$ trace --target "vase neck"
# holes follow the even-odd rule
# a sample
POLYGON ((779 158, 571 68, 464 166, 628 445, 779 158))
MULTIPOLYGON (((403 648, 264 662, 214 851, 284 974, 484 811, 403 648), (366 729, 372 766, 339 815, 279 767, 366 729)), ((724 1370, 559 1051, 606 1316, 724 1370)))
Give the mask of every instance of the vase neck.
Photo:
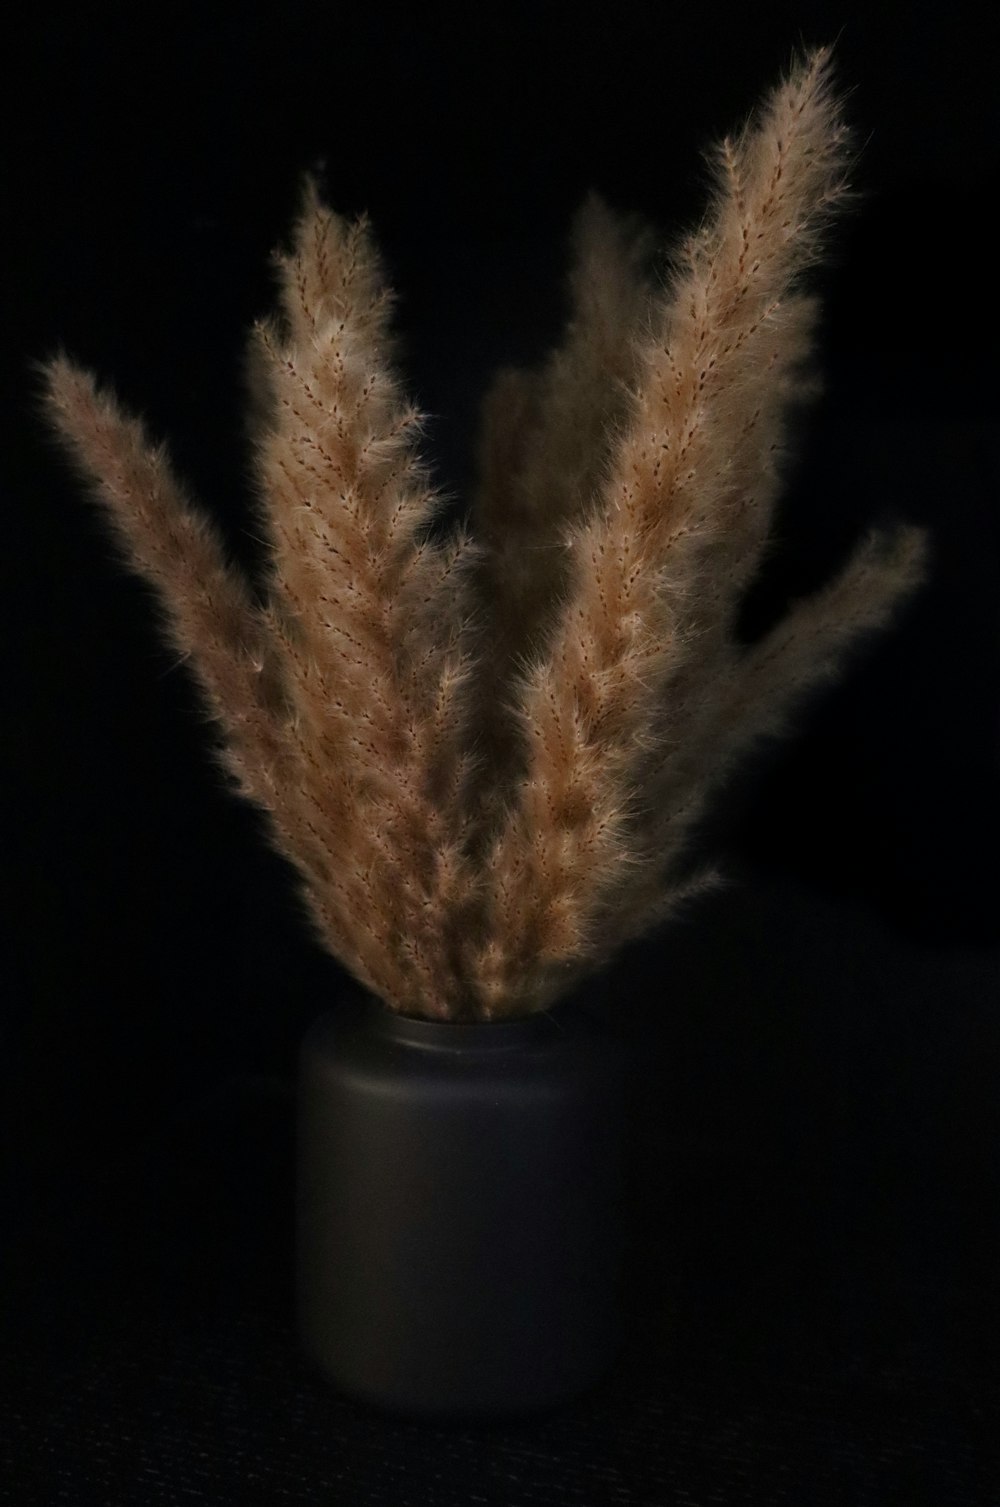
POLYGON ((461 1021, 429 1019, 402 1014, 389 1008, 379 1000, 371 997, 365 1001, 366 1014, 371 1025, 383 1037, 402 1043, 433 1049, 456 1050, 511 1048, 544 1039, 560 1029, 549 1014, 544 1012, 498 1021, 461 1021))

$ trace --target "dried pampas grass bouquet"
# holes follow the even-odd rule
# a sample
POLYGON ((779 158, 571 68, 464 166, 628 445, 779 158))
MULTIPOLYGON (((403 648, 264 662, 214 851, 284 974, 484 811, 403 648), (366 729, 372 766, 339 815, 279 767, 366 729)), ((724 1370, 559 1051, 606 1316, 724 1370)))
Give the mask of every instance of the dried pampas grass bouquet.
POLYGON ((269 555, 265 580, 253 584, 230 562, 212 521, 190 501, 161 447, 85 372, 61 355, 46 366, 46 408, 117 534, 128 563, 157 589, 172 642, 189 662, 223 737, 218 756, 243 795, 265 813, 272 842, 300 873, 304 904, 321 943, 393 1011, 434 1020, 492 1020, 539 1012, 716 877, 691 873, 687 855, 695 823, 734 764, 760 737, 781 732, 803 692, 838 669, 847 650, 887 618, 920 578, 925 541, 912 527, 866 537, 840 574, 748 648, 736 640, 735 616, 768 542, 791 407, 802 395, 817 309, 802 282, 844 197, 848 141, 825 49, 799 61, 744 129, 714 149, 712 197, 700 226, 675 249, 665 286, 646 277, 650 236, 591 198, 574 225, 570 320, 560 344, 538 371, 502 371, 485 404, 479 489, 468 522, 449 534, 434 526, 443 508, 420 457, 421 416, 403 394, 393 367, 392 304, 367 221, 343 222, 308 183, 291 247, 280 256, 280 310, 253 330, 257 487, 269 555))

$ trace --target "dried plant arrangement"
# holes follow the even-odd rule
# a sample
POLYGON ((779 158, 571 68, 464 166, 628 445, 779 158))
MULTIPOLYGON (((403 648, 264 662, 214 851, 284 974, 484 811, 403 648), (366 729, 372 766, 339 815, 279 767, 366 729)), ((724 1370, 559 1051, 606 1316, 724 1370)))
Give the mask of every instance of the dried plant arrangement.
POLYGON ((538 1012, 716 878, 686 864, 695 823, 738 759, 763 737, 783 732, 804 691, 840 670, 846 651, 888 618, 922 576, 925 539, 911 526, 869 535, 834 579, 749 647, 737 641, 736 615, 769 541, 791 411, 805 391, 818 307, 802 281, 823 250, 825 229, 845 199, 849 141, 825 49, 799 61, 744 128, 713 151, 713 194, 701 225, 675 250, 668 279, 648 276, 649 233, 591 198, 574 225, 570 320, 561 343, 540 370, 502 372, 485 402, 479 490, 467 521, 449 532, 438 526, 443 505, 420 455, 421 415, 405 398, 394 370, 391 301, 366 219, 345 223, 309 183, 291 247, 279 256, 280 313, 252 331, 257 472, 267 578, 254 584, 230 562, 213 522, 190 501, 160 445, 86 372, 61 355, 46 365, 46 409, 114 529, 127 563, 156 589, 171 640, 191 666, 222 737, 217 756, 240 793, 264 812, 273 844, 298 868, 306 910, 320 942, 392 1010, 433 1019, 492 1019, 538 1012))

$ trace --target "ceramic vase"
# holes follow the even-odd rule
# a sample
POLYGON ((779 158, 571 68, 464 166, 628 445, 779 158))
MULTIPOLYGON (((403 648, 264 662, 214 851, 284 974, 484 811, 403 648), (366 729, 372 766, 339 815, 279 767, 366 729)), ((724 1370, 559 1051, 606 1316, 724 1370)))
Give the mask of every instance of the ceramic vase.
POLYGON ((303 1349, 340 1392, 399 1415, 463 1419, 524 1415, 555 1407, 594 1386, 611 1365, 622 1340, 623 1265, 628 1236, 625 1186, 625 1113, 631 1056, 624 1038, 573 1005, 511 1021, 457 1024, 402 1016, 360 995, 316 1021, 303 1044, 299 1084, 297 1278, 298 1325, 303 1349))

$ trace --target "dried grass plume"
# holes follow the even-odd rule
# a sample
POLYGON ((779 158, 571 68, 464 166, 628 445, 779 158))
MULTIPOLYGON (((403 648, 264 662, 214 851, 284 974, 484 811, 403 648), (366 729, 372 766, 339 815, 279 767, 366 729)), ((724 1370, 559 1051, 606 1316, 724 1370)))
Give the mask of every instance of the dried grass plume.
POLYGON ((255 588, 229 560, 213 522, 188 498, 160 445, 87 373, 62 356, 46 366, 47 411, 114 529, 128 564, 156 587, 171 640, 190 665, 222 734, 218 757, 242 794, 265 813, 272 842, 298 869, 306 911, 321 943, 394 1010, 432 1018, 495 1018, 540 1010, 715 877, 682 877, 693 831, 712 795, 752 744, 784 730, 805 691, 838 671, 848 650, 887 619, 921 577, 925 540, 911 527, 865 538, 839 576, 747 649, 736 640, 736 614, 769 539, 790 412, 802 395, 817 310, 802 275, 822 254, 825 228, 845 198, 848 142, 824 49, 797 64, 744 129, 715 149, 711 201, 701 225, 677 248, 665 288, 647 276, 651 235, 591 198, 573 226, 570 319, 561 344, 538 371, 502 371, 484 406, 480 485, 468 527, 446 535, 434 525, 442 508, 420 457, 421 417, 401 389, 393 367, 392 301, 366 219, 346 224, 308 184, 290 248, 279 259, 280 309, 252 335, 254 439, 260 522, 268 547, 267 581, 255 588))

